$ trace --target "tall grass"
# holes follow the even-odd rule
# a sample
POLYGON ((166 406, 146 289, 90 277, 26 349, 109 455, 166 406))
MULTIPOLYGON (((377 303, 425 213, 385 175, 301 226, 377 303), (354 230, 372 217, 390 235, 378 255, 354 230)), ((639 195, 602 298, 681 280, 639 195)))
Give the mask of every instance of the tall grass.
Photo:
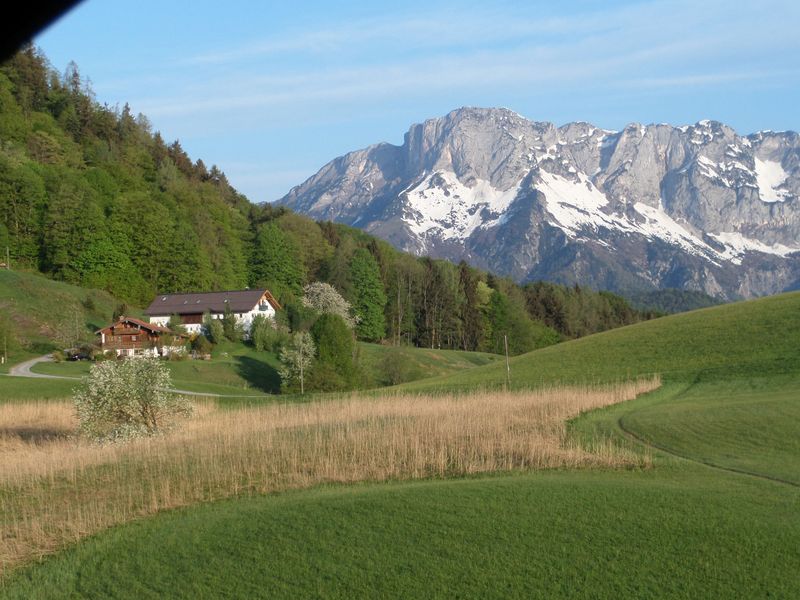
POLYGON ((495 392, 464 395, 396 396, 374 399, 353 397, 338 401, 219 410, 212 404, 202 404, 183 428, 166 435, 118 445, 95 446, 75 436, 74 409, 70 403, 20 403, 0 405, 0 573, 107 527, 162 510, 247 493, 264 493, 322 484, 454 476, 495 471, 593 466, 619 467, 642 464, 643 458, 602 443, 589 451, 569 439, 565 423, 582 412, 624 401, 655 388, 661 383, 655 378, 598 389, 572 387, 516 393, 495 392))

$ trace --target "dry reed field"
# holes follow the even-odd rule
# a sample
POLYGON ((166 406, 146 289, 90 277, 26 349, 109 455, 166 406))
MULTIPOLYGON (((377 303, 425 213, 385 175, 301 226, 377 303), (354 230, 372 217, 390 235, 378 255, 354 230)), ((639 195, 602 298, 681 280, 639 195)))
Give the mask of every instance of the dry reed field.
POLYGON ((507 470, 602 466, 607 467, 646 466, 649 460, 602 443, 588 450, 567 437, 567 421, 583 412, 628 400, 661 385, 658 377, 598 389, 570 387, 512 393, 493 392, 453 395, 358 397, 326 401, 223 410, 210 403, 198 403, 196 412, 180 429, 161 436, 121 444, 95 445, 77 437, 73 405, 68 402, 0 404, 0 577, 19 564, 51 552, 108 527, 163 510, 243 494, 273 492, 322 484, 456 476, 507 470))

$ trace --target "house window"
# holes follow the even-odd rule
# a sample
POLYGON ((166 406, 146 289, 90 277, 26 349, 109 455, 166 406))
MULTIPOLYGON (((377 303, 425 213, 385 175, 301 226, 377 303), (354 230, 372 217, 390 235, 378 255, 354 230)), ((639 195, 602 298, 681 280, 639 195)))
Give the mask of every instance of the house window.
POLYGON ((132 336, 132 340, 133 342, 137 341, 137 336, 135 335, 132 336))

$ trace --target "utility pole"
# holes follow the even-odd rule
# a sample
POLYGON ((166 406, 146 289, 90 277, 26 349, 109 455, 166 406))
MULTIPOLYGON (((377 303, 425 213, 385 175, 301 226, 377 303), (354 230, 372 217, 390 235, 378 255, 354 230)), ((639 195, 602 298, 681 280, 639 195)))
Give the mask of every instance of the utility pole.
POLYGON ((510 389, 510 366, 508 348, 508 343, 507 336, 508 335, 504 334, 504 345, 506 361, 507 372, 506 373, 506 385, 507 389, 510 389))

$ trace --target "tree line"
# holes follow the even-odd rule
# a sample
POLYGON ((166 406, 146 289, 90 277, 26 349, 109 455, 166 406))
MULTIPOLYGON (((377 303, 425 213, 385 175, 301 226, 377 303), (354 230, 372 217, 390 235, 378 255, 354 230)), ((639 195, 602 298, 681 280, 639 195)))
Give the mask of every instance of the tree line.
POLYGON ((9 246, 12 264, 87 287, 103 289, 132 304, 145 305, 158 293, 268 286, 284 306, 283 317, 292 332, 308 329, 307 310, 302 301, 304 287, 313 282, 328 282, 351 304, 357 339, 427 347, 503 352, 505 338, 513 354, 652 317, 652 313, 634 310, 620 296, 577 286, 569 287, 540 282, 523 286, 466 265, 405 254, 359 230, 328 222, 316 222, 279 207, 252 204, 229 184, 222 170, 190 158, 177 140, 167 144, 143 114, 133 115, 127 104, 121 108, 98 103, 76 65, 71 63, 63 74, 56 72, 37 48, 28 46, 0 67, 0 249, 9 246))

